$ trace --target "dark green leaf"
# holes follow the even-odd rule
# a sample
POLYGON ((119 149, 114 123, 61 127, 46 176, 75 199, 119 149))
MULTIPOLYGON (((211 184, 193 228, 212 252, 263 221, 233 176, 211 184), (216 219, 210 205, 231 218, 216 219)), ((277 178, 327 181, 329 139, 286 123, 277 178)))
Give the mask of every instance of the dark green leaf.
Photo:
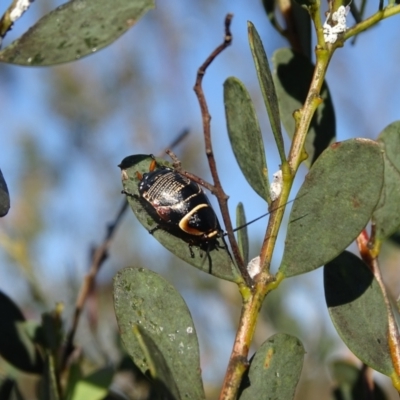
POLYGON ((21 37, 0 52, 0 61, 15 64, 33 66, 39 66, 52 65, 77 60, 84 56, 91 54, 112 43, 125 32, 148 10, 154 7, 154 0, 112 0, 71 0, 46 15, 40 20, 21 37))
MULTIPOLYGON (((152 234, 161 244, 178 257, 197 268, 203 271, 224 279, 237 282, 241 280, 241 276, 233 262, 227 250, 224 242, 221 238, 217 239, 219 244, 214 248, 210 248, 207 256, 207 249, 202 249, 198 246, 193 246, 195 257, 191 257, 187 241, 169 232, 162 229, 158 229, 152 234)), ((122 181, 124 189, 135 197, 139 195, 138 188, 139 180, 136 173, 139 172, 142 174, 149 171, 150 162, 153 160, 149 155, 134 155, 124 159, 120 165, 122 172, 122 181)), ((133 211, 141 224, 149 231, 157 226, 157 222, 150 216, 139 199, 131 196, 126 197, 133 211)), ((161 165, 172 166, 161 159, 156 160, 161 165)))
POLYGON ((388 159, 394 166, 399 172, 400 170, 400 121, 396 121, 386 127, 378 137, 378 141, 383 144, 386 155, 388 159))
MULTIPOLYGON (((280 113, 283 124, 290 138, 293 137, 295 130, 295 121, 293 117, 294 111, 302 108, 308 92, 314 70, 314 67, 306 57, 296 53, 289 49, 279 49, 274 53, 273 60, 275 70, 273 75, 280 107, 280 113)), ((329 91, 325 82, 321 90, 320 96, 323 102, 317 109, 311 122, 310 127, 305 144, 305 149, 308 155, 306 162, 308 166, 312 165, 322 152, 326 148, 334 141, 336 133, 334 109, 329 91)))
POLYGON ((114 302, 117 319, 123 343, 128 353, 143 373, 150 371, 151 376, 164 384, 166 389, 177 399, 182 398, 204 399, 205 397, 201 379, 198 340, 191 315, 184 301, 176 289, 158 275, 149 270, 141 268, 126 268, 119 272, 114 279, 114 302))
POLYGON ((244 389, 239 398, 241 400, 268 400, 272 399, 287 400, 293 399, 302 368, 305 351, 301 342, 296 338, 287 334, 279 333, 269 338, 257 351, 252 359, 248 373, 244 378, 242 388, 244 389))
POLYGON ((398 246, 400 246, 400 231, 395 232, 392 236, 391 234, 390 238, 391 242, 397 245, 398 246))
POLYGON ((151 387, 154 393, 153 393, 151 398, 158 397, 163 400, 176 400, 182 398, 179 393, 179 390, 175 381, 173 375, 163 354, 160 350, 155 342, 151 338, 138 324, 133 327, 133 332, 142 352, 147 365, 149 369, 145 372, 152 377, 151 387))
POLYGON ((46 351, 45 365, 43 374, 39 386, 39 400, 60 400, 58 389, 58 384, 59 380, 56 375, 57 374, 56 370, 55 359, 54 355, 50 351, 46 351))
POLYGON ((237 78, 231 77, 224 82, 224 101, 228 132, 233 151, 237 161, 245 177, 250 185, 255 191, 258 194, 270 204, 271 200, 269 190, 268 172, 266 163, 265 154, 261 131, 259 125, 252 101, 244 85, 237 78))
POLYGON ((276 1, 274 0, 262 0, 262 2, 268 18, 271 24, 280 34, 284 36, 285 31, 284 30, 280 25, 277 18, 276 17, 276 10, 275 12, 276 6, 276 1))
POLYGON ((6 378, 0 382, 0 399, 5 400, 13 400, 16 398, 15 395, 15 391, 16 389, 18 394, 18 389, 15 380, 8 378, 6 378))
POLYGON ((62 324, 61 315, 61 310, 56 307, 56 309, 50 312, 47 312, 42 315, 42 327, 41 332, 43 340, 43 346, 48 349, 55 353, 59 349, 63 342, 64 337, 63 336, 62 324))
POLYGON ((373 218, 376 228, 376 239, 383 240, 387 238, 398 230, 400 226, 400 173, 387 158, 384 152, 385 169, 384 176, 384 183, 381 198, 375 211, 374 210, 373 218))
POLYGON ((396 121, 385 128, 379 136, 378 141, 383 149, 385 167, 384 182, 383 188, 380 200, 373 216, 376 228, 376 235, 378 239, 383 240, 387 238, 400 228, 400 121, 396 121))
POLYGON ((361 370, 349 363, 344 361, 337 361, 332 364, 333 377, 336 382, 336 386, 333 390, 333 396, 335 400, 357 400, 367 398, 366 391, 370 391, 368 394, 370 399, 377 400, 387 400, 387 399, 383 391, 376 381, 373 381, 373 385, 369 384, 370 377, 367 369, 363 368, 361 370))
POLYGON ((344 342, 357 357, 370 367, 388 376, 392 374, 394 370, 391 359, 388 340, 388 313, 384 298, 378 283, 367 265, 353 254, 346 251, 324 266, 324 282, 326 302, 333 324, 344 342))
POLYGON ((316 4, 316 0, 295 0, 298 4, 300 6, 308 7, 312 6, 316 4))
POLYGON ((311 20, 310 15, 306 9, 300 5, 295 0, 291 0, 292 14, 294 22, 294 28, 295 32, 292 36, 292 40, 298 40, 299 44, 295 43, 299 49, 298 51, 302 54, 308 59, 311 60, 312 56, 312 35, 311 20))
POLYGON ((248 21, 248 33, 249 41, 255 65, 260 86, 269 117, 270 122, 282 163, 286 160, 283 139, 282 135, 278 101, 267 57, 262 42, 256 29, 252 23, 248 21))
POLYGON ((7 185, 1 170, 0 171, 0 217, 4 217, 8 212, 10 207, 10 199, 7 185))
POLYGON ((280 272, 287 277, 307 272, 317 268, 330 261, 344 250, 358 235, 369 221, 380 197, 384 172, 382 152, 379 146, 376 142, 366 139, 352 139, 346 141, 333 144, 324 152, 310 169, 301 188, 296 197, 291 213, 280 272))
POLYGON ((0 291, 0 307, 1 313, 0 336, 0 354, 11 364, 22 371, 30 373, 41 373, 43 368, 43 363, 37 348, 29 336, 25 326, 26 322, 22 313, 13 301, 7 296, 0 291))
MULTIPOLYGON (((247 265, 249 261, 249 242, 247 225, 237 231, 237 238, 239 249, 245 265, 247 265)), ((242 203, 239 203, 236 209, 236 224, 238 228, 246 224, 246 218, 244 208, 242 203)))

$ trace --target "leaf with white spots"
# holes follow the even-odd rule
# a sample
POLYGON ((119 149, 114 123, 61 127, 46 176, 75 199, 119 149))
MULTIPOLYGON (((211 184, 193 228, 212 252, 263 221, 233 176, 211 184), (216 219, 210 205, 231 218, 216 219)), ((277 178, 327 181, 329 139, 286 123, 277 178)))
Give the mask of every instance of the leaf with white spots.
POLYGON ((142 372, 149 374, 159 388, 163 393, 167 393, 167 398, 182 399, 191 398, 200 400, 205 398, 201 375, 198 340, 191 315, 183 299, 173 286, 157 274, 147 269, 130 267, 118 272, 114 279, 114 305, 121 336, 125 349, 142 372))

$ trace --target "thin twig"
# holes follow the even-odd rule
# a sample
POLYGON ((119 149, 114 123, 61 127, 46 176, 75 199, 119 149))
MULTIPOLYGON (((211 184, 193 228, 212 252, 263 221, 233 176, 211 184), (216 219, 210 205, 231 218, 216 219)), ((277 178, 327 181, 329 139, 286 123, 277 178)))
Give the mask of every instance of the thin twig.
MULTIPOLYGON (((68 359, 74 348, 73 344, 80 317, 85 303, 89 295, 94 288, 95 278, 105 260, 107 259, 109 248, 114 235, 120 223, 125 212, 128 208, 128 202, 125 197, 124 201, 119 210, 116 217, 112 223, 108 225, 105 237, 102 243, 92 252, 91 263, 89 271, 85 277, 79 292, 76 302, 72 325, 68 333, 61 360, 60 370, 62 371, 66 366, 68 359)), ((171 143, 169 147, 175 147, 188 135, 189 131, 187 129, 182 131, 171 143)), ((166 151, 164 150, 162 154, 166 151)))
POLYGON ((228 47, 232 41, 232 36, 230 30, 230 26, 233 15, 229 13, 225 19, 225 35, 223 43, 214 50, 198 70, 195 83, 194 90, 198 99, 201 111, 203 126, 203 130, 205 142, 205 149, 210 169, 214 184, 215 190, 214 194, 216 195, 221 211, 222 216, 234 257, 244 279, 249 288, 252 284, 252 280, 249 275, 240 253, 236 240, 234 236, 232 224, 227 203, 228 197, 223 190, 218 174, 211 141, 211 134, 210 123, 211 119, 202 86, 202 81, 208 67, 218 55, 228 47))
POLYGON ((96 276, 101 266, 108 256, 108 250, 117 228, 128 206, 128 202, 125 198, 115 219, 107 228, 107 232, 103 241, 93 252, 91 264, 89 272, 85 277, 76 301, 72 325, 68 333, 66 343, 64 349, 63 356, 61 360, 61 372, 65 367, 69 356, 72 352, 74 347, 73 344, 80 317, 85 303, 93 287, 96 276))

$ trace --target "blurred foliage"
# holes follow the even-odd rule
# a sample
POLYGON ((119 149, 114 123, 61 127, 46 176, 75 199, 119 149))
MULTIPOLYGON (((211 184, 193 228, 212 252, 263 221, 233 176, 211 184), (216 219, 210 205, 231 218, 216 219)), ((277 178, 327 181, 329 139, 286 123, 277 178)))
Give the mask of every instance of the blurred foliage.
MULTIPOLYGON (((213 2, 202 2, 191 9, 159 5, 160 11, 149 13, 143 21, 139 39, 134 43, 136 27, 105 51, 77 62, 39 70, 18 69, 0 64, 0 83, 3 89, 0 99, 3 111, 3 123, 11 125, 3 130, 3 162, 1 166, 11 195, 11 210, 1 221, 0 239, 2 268, 0 290, 9 296, 27 320, 34 322, 35 328, 29 327, 27 337, 43 357, 43 378, 21 371, 0 357, 0 399, 57 398, 57 393, 43 391, 55 383, 52 365, 60 364, 66 335, 70 328, 78 293, 89 267, 93 248, 99 244, 123 199, 117 165, 127 155, 141 152, 158 154, 187 125, 194 131, 192 137, 178 146, 179 157, 185 168, 209 179, 204 164, 203 143, 198 139, 201 123, 192 89, 196 69, 219 37, 217 33, 205 38, 204 48, 201 36, 189 42, 184 30, 192 30, 190 18, 218 21, 226 10, 218 10, 217 17, 213 2), (7 116, 11 109, 17 110, 8 121, 7 116), (183 62, 183 56, 190 54, 190 62, 183 62), (153 49, 149 43, 162 42, 153 49), (64 308, 54 305, 59 302, 64 302, 64 308), (36 327, 43 336, 35 336, 36 327), (27 112, 34 108, 34 115, 27 112)), ((109 250, 109 255, 92 288, 77 330, 73 350, 69 356, 67 368, 56 383, 66 388, 70 398, 141 399, 153 398, 148 377, 135 366, 121 345, 112 302, 112 277, 121 267, 154 265, 157 272, 169 277, 189 305, 199 336, 203 376, 207 398, 216 398, 239 315, 240 300, 234 285, 216 279, 191 268, 150 240, 146 231, 129 215, 122 223, 109 250), (216 308, 217 317, 207 311, 216 308)), ((303 338, 307 354, 295 399, 330 399, 340 382, 330 376, 325 366, 333 349, 338 349, 337 335, 320 315, 319 326, 305 324, 304 310, 293 311, 286 299, 309 292, 310 282, 306 276, 283 285, 269 297, 267 307, 263 307, 255 340, 257 347, 275 332, 282 332, 303 338)), ((34 2, 32 15, 48 12, 59 4, 48 2, 34 2)), ((227 153, 222 145, 222 152, 215 154, 222 170, 227 168, 227 153)), ((34 24, 28 11, 15 27, 34 24)), ((243 56, 227 54, 227 62, 241 64, 243 56)), ((308 36, 303 40, 304 53, 309 57, 310 40, 308 36)), ((281 3, 269 2, 270 13, 280 7, 281 3)), ((222 104, 222 78, 219 95, 210 94, 222 104)), ((396 271, 397 264, 394 260, 387 272, 396 271)), ((255 100, 255 105, 263 103, 261 97, 255 100)), ((243 201, 249 200, 243 190, 243 201)), ((342 346, 341 353, 350 354, 342 346)))

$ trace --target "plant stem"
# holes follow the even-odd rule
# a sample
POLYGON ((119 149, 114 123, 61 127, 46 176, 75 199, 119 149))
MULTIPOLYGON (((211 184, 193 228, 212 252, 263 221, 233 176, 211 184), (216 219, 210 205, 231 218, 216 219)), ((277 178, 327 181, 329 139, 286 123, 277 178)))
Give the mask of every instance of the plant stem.
POLYGON ((324 43, 319 13, 315 11, 312 15, 317 31, 318 39, 323 41, 316 46, 316 65, 306 100, 302 108, 296 112, 296 128, 287 163, 283 163, 282 167, 283 177, 283 185, 282 192, 278 199, 271 205, 276 211, 271 214, 260 254, 260 262, 262 266, 262 272, 255 277, 256 286, 248 301, 243 304, 239 326, 221 393, 220 400, 232 400, 236 398, 244 372, 248 364, 247 359, 250 346, 252 341, 258 314, 265 297, 269 292, 277 287, 284 276, 279 274, 278 279, 270 275, 269 268, 279 229, 282 221, 285 208, 283 204, 287 203, 291 187, 298 168, 302 161, 308 157, 303 148, 312 118, 317 108, 322 102, 320 94, 329 62, 336 47, 327 48, 324 43))
POLYGON ((254 334, 258 314, 262 305, 263 299, 258 293, 251 297, 243 304, 241 314, 239 327, 236 335, 227 370, 222 387, 219 399, 222 400, 232 400, 237 398, 237 394, 241 383, 242 377, 248 366, 247 356, 248 356, 249 347, 245 348, 243 346, 244 343, 250 344, 254 334))
POLYGON ((389 6, 377 12, 370 17, 363 21, 357 24, 353 27, 347 30, 344 34, 344 40, 345 40, 362 32, 376 24, 380 21, 396 14, 400 14, 400 5, 390 6, 389 6))

